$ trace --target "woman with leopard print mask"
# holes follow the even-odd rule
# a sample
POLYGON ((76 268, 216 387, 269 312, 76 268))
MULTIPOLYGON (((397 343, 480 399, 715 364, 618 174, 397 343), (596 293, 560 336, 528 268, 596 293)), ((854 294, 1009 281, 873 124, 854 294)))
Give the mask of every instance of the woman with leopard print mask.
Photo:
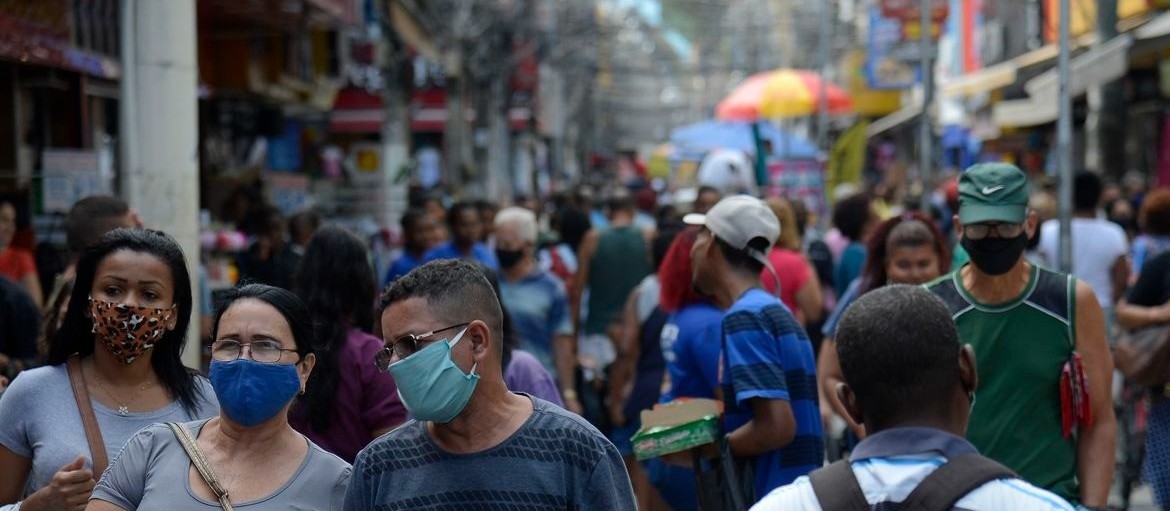
POLYGON ((105 459, 112 460, 133 433, 156 422, 187 421, 215 416, 219 411, 209 381, 184 367, 180 358, 193 307, 191 280, 182 251, 174 239, 161 231, 138 229, 116 229, 85 250, 80 259, 66 317, 51 344, 47 366, 22 372, 0 399, 0 510, 84 510, 99 474, 94 471, 92 452, 74 396, 88 395, 104 447, 105 459))

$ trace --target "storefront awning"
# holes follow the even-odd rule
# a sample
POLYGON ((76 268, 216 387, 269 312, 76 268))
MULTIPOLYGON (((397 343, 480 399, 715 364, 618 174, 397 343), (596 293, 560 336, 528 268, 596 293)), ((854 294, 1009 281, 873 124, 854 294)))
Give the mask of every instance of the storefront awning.
POLYGON ((385 111, 381 96, 376 93, 371 93, 361 88, 351 86, 342 89, 338 92, 330 118, 330 131, 337 133, 380 133, 385 119, 385 111))
POLYGON ((1145 24, 1135 29, 1134 33, 1137 39, 1142 40, 1158 38, 1170 35, 1170 11, 1159 15, 1145 24))
POLYGON ((880 118, 869 124, 866 130, 866 134, 867 138, 872 138, 884 132, 912 121, 918 117, 922 112, 922 107, 920 103, 913 103, 902 108, 886 116, 880 118))
MULTIPOLYGON (((1017 80, 1019 71, 1032 66, 1044 65, 1049 66, 1054 65, 1059 55, 1059 47, 1055 44, 1049 44, 1002 62, 987 67, 979 71, 957 77, 940 84, 940 91, 943 97, 965 97, 993 91, 1010 85, 1017 80)), ((1072 40, 1073 50, 1094 44, 1097 39, 1096 34, 1089 34, 1072 40)))
MULTIPOLYGON (((1131 34, 1123 34, 1070 59, 1069 92, 1074 97, 1084 94, 1088 89, 1108 83, 1124 76, 1128 68, 1127 52, 1135 40, 1131 34)), ((1029 96, 1025 99, 1005 101, 993 105, 993 118, 998 125, 1006 127, 1022 127, 1039 125, 1055 121, 1058 114, 1057 104, 1059 95, 1058 70, 1054 68, 1024 84, 1029 96)))
MULTIPOLYGON (((1070 95, 1075 97, 1085 93, 1089 88, 1105 84, 1124 76, 1128 68, 1127 54, 1134 41, 1132 34, 1123 34, 1070 59, 1069 81, 1070 95)), ((1058 91, 1058 69, 1053 68, 1025 84, 1025 88, 1030 96, 1037 97, 1048 95, 1055 96, 1058 91)))

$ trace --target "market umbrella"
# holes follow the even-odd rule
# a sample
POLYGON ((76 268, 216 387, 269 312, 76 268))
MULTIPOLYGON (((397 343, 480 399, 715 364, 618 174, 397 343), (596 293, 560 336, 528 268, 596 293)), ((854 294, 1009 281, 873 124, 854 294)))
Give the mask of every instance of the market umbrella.
MULTIPOLYGON (((788 69, 780 69, 750 76, 732 91, 716 108, 717 119, 747 121, 808 116, 818 112, 822 90, 821 77, 813 72, 788 69)), ((828 82, 824 86, 828 101, 829 114, 846 113, 852 111, 852 101, 847 93, 839 87, 828 82)))

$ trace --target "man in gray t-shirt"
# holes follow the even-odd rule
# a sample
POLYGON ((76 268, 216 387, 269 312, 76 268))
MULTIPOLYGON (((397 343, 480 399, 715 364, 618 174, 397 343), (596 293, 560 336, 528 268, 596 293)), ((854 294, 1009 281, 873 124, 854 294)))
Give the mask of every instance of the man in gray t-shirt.
POLYGON ((358 454, 345 500, 345 511, 402 510, 491 509, 634 511, 636 507, 630 481, 618 451, 603 435, 581 418, 545 401, 509 391, 502 378, 502 313, 492 286, 476 266, 458 259, 430 262, 395 281, 382 298, 381 326, 386 344, 376 363, 394 376, 404 405, 415 419, 379 438, 358 454))

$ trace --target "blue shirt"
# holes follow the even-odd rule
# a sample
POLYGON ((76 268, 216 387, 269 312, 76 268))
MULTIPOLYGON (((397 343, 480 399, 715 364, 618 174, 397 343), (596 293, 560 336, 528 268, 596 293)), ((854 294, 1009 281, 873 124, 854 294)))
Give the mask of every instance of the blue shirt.
POLYGON ((457 454, 446 451, 435 442, 426 423, 413 420, 376 439, 357 456, 345 498, 344 511, 400 510, 431 511, 454 509, 505 509, 535 511, 636 511, 636 505, 629 477, 621 456, 615 446, 583 418, 545 401, 529 397, 533 403, 533 411, 516 432, 492 447, 475 453, 457 454))
POLYGON ((671 388, 662 398, 663 403, 680 397, 699 398, 713 398, 718 387, 718 363, 721 350, 720 333, 723 312, 708 301, 685 306, 670 317, 661 334, 661 346, 670 376, 671 388))
POLYGON ((835 338, 838 323, 845 311, 858 297, 860 290, 862 279, 859 278, 852 281, 848 286, 843 295, 839 297, 836 307, 826 320, 822 328, 822 334, 826 337, 831 338, 835 338))
MULTIPOLYGON (((851 454, 851 466, 867 501, 874 510, 897 508, 926 477, 952 457, 977 452, 974 446, 963 439, 940 430, 928 428, 907 427, 887 430, 875 434, 862 441, 851 454)), ((1015 478, 989 481, 958 500, 953 509, 961 511, 1073 511, 1073 507, 1056 495, 1015 478)), ((801 477, 792 484, 775 490, 763 498, 751 511, 822 511, 808 477, 801 477)))
POLYGON ((417 259, 405 251, 400 257, 393 262, 387 271, 383 282, 383 286, 388 285, 400 277, 405 275, 416 268, 422 265, 424 261, 417 259))
POLYGON ((744 293, 728 310, 722 320, 723 357, 720 379, 725 404, 724 427, 729 434, 753 419, 754 415, 749 401, 754 398, 787 400, 797 424, 793 441, 777 450, 755 457, 755 487, 757 496, 764 495, 775 488, 787 484, 821 466, 824 455, 824 440, 819 409, 813 348, 805 332, 785 306, 775 297, 758 288, 754 288, 744 293))
POLYGON ((842 296, 847 286, 860 275, 866 258, 866 248, 862 243, 856 242, 851 242, 843 251, 835 267, 834 274, 834 290, 838 296, 842 296))
POLYGON ((444 259, 470 259, 483 264, 494 271, 499 271, 499 265, 496 256, 487 246, 482 243, 475 243, 472 247, 470 258, 466 257, 456 246, 454 241, 450 241, 431 250, 424 257, 424 263, 444 259))
POLYGON ((559 335, 572 335, 572 327, 568 312, 568 300, 566 291, 560 281, 545 271, 536 270, 515 283, 503 278, 499 280, 502 301, 508 312, 522 349, 532 354, 551 374, 556 375, 555 360, 553 356, 552 343, 553 338, 559 335))

